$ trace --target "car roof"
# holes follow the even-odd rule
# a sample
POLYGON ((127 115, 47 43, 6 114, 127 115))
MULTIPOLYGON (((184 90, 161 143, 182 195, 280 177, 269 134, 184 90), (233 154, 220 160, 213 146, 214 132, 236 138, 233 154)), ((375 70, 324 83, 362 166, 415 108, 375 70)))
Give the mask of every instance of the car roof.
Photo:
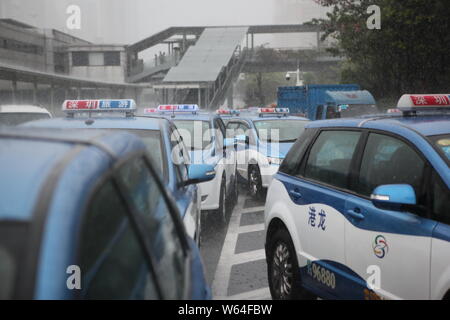
POLYGON ((160 130, 162 124, 168 120, 161 118, 153 118, 137 116, 135 117, 130 117, 120 116, 115 117, 107 116, 109 117, 98 116, 90 118, 88 117, 82 117, 75 115, 74 118, 67 117, 65 118, 60 118, 48 119, 32 121, 22 125, 28 127, 66 128, 84 128, 107 129, 127 129, 150 130, 160 130), (87 122, 87 120, 93 120, 93 122, 87 122))
POLYGON ((384 115, 361 117, 357 118, 339 119, 315 121, 308 124, 307 128, 336 127, 348 127, 371 128, 384 128, 382 130, 393 131, 400 126, 419 133, 424 136, 432 136, 450 133, 450 114, 442 114, 440 115, 423 115, 413 116, 391 115, 384 115))
POLYGON ((33 215, 34 210, 42 189, 55 171, 58 166, 63 166, 63 172, 70 175, 70 170, 77 171, 77 183, 86 185, 85 179, 91 179, 91 176, 79 177, 80 163, 90 166, 83 172, 105 171, 115 159, 123 158, 132 153, 139 151, 145 151, 145 146, 141 140, 134 135, 124 132, 113 132, 102 130, 80 130, 26 128, 20 127, 10 128, 4 127, 0 129, 0 177, 0 191, 2 199, 0 203, 0 220, 17 221, 29 221, 33 215))
POLYGON ((50 114, 50 112, 46 109, 38 106, 28 105, 3 105, 1 106, 0 107, 0 113, 37 113, 50 114))
POLYGON ((259 114, 253 113, 251 114, 241 114, 240 116, 236 116, 231 119, 235 120, 234 119, 257 120, 299 120, 310 121, 310 119, 302 117, 295 116, 289 115, 290 116, 276 115, 266 115, 260 116, 259 114))
POLYGON ((168 112, 166 113, 150 115, 148 116, 150 117, 165 118, 173 121, 178 120, 190 120, 207 121, 211 121, 212 119, 219 118, 216 114, 211 113, 199 112, 194 114, 189 112, 183 113, 179 112, 174 114, 168 112))

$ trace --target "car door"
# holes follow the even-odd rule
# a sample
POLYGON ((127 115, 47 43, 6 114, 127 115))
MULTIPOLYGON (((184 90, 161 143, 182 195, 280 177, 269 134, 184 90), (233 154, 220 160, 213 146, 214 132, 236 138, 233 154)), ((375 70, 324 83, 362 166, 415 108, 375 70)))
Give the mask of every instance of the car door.
POLYGON ((184 217, 183 219, 188 235, 195 239, 198 235, 200 220, 200 194, 197 185, 192 185, 185 186, 184 183, 188 178, 188 166, 190 163, 189 153, 185 146, 181 136, 176 128, 172 128, 171 139, 172 148, 171 159, 175 168, 178 183, 174 195, 178 209, 184 217))
POLYGON ((438 224, 434 230, 433 235, 431 253, 432 251, 431 264, 431 299, 450 299, 450 253, 450 195, 450 191, 437 172, 433 172, 433 175, 431 187, 431 201, 432 219, 438 222, 438 224))
POLYGON ((431 234, 437 223, 427 218, 427 188, 427 164, 424 157, 411 145, 398 137, 374 132, 370 132, 361 160, 360 170, 352 187, 357 194, 348 196, 345 206, 345 211, 348 221, 345 234, 346 256, 347 265, 354 274, 352 298, 428 299, 430 288, 430 262, 431 234), (378 186, 392 184, 408 184, 414 188, 419 206, 415 209, 406 207, 403 212, 389 210, 376 207, 370 199, 371 194, 378 186))
POLYGON ((236 155, 237 161, 237 169, 240 175, 246 179, 247 179, 247 172, 250 154, 250 128, 248 124, 244 122, 240 121, 236 122, 237 126, 235 130, 235 136, 242 135, 246 136, 247 143, 243 141, 239 141, 237 145, 236 155))
POLYGON ((347 190, 352 161, 361 138, 361 132, 348 130, 325 130, 320 132, 310 148, 300 167, 293 178, 286 181, 285 185, 291 201, 288 206, 290 213, 294 220, 296 229, 300 239, 301 247, 299 262, 305 287, 315 288, 323 297, 338 297, 345 294, 349 280, 348 270, 345 264, 345 234, 346 218, 344 213, 347 196, 347 190))
POLYGON ((224 148, 224 140, 226 136, 226 130, 222 120, 218 118, 214 120, 215 139, 216 141, 215 145, 216 147, 216 154, 220 156, 219 164, 223 166, 226 179, 226 188, 229 192, 230 183, 232 180, 232 176, 234 173, 234 167, 233 162, 234 152, 232 148, 224 148))

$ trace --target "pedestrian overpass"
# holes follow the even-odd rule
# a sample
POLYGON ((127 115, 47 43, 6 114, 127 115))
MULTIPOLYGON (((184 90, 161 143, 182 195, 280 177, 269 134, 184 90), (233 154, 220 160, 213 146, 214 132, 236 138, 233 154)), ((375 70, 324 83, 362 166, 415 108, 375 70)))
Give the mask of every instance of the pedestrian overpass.
MULTIPOLYGON (((317 33, 317 47, 313 50, 320 51, 320 30, 317 26, 301 24, 303 25, 275 25, 239 26, 183 27, 174 27, 165 30, 127 47, 129 70, 127 82, 136 83, 143 82, 152 83, 159 96, 159 101, 164 104, 172 103, 176 104, 189 103, 194 103, 209 109, 214 109, 222 105, 228 97, 228 106, 233 106, 233 86, 241 72, 265 72, 284 71, 299 62, 292 59, 268 65, 255 57, 255 50, 254 39, 256 34, 297 33, 317 33), (167 44, 169 53, 164 60, 159 62, 155 60, 155 65, 147 66, 138 57, 140 52, 159 44, 167 44)), ((339 59, 328 57, 319 57, 313 61, 300 61, 303 68, 326 66, 337 63, 339 59)))

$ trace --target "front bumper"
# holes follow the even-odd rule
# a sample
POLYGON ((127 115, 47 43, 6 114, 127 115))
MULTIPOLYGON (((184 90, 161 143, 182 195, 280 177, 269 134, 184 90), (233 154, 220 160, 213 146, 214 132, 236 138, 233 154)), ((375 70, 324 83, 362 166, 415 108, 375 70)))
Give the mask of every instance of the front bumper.
POLYGON ((280 166, 278 165, 269 165, 265 166, 261 166, 260 169, 262 184, 262 185, 264 188, 268 188, 272 180, 274 175, 278 172, 280 166))

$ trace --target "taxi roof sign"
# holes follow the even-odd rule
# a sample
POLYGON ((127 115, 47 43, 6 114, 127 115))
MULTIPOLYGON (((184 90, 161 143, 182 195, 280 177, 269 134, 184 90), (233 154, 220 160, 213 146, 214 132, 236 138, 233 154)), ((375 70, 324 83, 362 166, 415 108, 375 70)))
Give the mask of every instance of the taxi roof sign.
POLYGON ((67 113, 88 112, 125 112, 129 113, 136 110, 136 104, 134 100, 130 99, 119 99, 115 100, 105 99, 100 100, 65 100, 62 106, 62 110, 67 113))
POLYGON ((145 108, 144 110, 144 114, 152 114, 158 112, 158 109, 154 108, 145 108))
POLYGON ((240 115, 240 111, 238 110, 232 110, 220 109, 215 112, 219 115, 240 115))
POLYGON ((190 112, 195 113, 200 110, 199 109, 198 105, 161 105, 156 109, 160 112, 172 112, 170 113, 177 112, 190 112))
POLYGON ((264 114, 264 113, 281 114, 286 114, 290 113, 290 112, 289 108, 259 108, 257 111, 257 113, 264 114))
POLYGON ((400 99, 398 103, 397 108, 402 111, 416 111, 444 109, 450 109, 450 94, 404 94, 400 99))

